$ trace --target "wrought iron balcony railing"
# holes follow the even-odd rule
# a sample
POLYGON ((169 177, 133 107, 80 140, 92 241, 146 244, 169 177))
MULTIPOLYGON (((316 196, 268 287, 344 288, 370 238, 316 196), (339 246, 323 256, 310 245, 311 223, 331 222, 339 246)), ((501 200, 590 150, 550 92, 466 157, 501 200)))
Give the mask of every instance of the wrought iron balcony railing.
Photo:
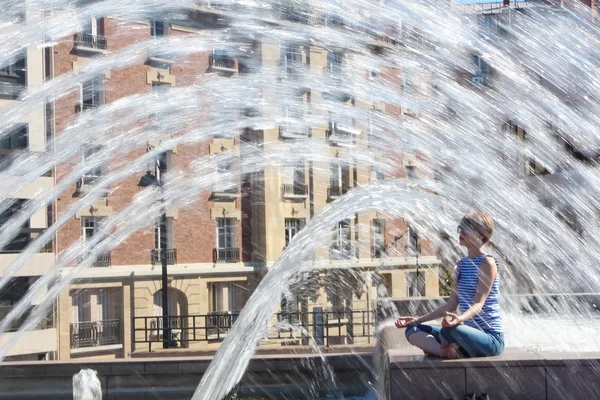
POLYGON ((113 320, 107 320, 91 322, 82 322, 70 324, 70 349, 95 347, 108 345, 121 344, 121 325, 120 320, 115 319, 113 320))
POLYGON ((290 184, 282 184, 281 191, 282 197, 286 198, 290 198, 305 197, 308 195, 308 187, 306 184, 296 183, 290 184))
POLYGON ((215 263, 235 263, 239 262, 240 258, 240 248, 215 248, 213 251, 213 258, 215 263))
POLYGON ((345 185, 332 185, 328 187, 327 192, 327 197, 329 201, 334 200, 340 197, 348 192, 349 188, 345 185))
POLYGON ((151 261, 152 265, 161 265, 162 262, 161 257, 161 253, 162 251, 166 252, 167 264, 170 265, 177 265, 177 249, 163 249, 165 250, 157 249, 151 249, 151 261))
POLYGON ((221 70, 233 72, 237 71, 235 60, 234 58, 228 55, 222 55, 212 54, 209 58, 209 63, 212 69, 221 70))
POLYGON ((89 48, 90 49, 106 50, 107 46, 107 41, 105 36, 97 35, 86 33, 78 33, 76 36, 75 43, 77 47, 89 48))

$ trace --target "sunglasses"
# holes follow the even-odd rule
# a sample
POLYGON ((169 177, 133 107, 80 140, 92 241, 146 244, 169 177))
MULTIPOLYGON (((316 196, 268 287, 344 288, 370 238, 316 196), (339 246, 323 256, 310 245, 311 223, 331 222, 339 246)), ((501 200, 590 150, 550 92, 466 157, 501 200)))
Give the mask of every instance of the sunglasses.
POLYGON ((473 231, 473 229, 472 228, 465 225, 459 225, 457 228, 457 233, 461 234, 462 233, 467 234, 473 231))

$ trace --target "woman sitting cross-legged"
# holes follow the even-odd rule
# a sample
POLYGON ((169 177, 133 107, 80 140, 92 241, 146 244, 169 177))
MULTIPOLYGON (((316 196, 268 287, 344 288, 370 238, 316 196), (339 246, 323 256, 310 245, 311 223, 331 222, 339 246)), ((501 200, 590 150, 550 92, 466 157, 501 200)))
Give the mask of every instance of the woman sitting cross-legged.
POLYGON ((409 343, 423 350, 426 354, 451 359, 462 357, 479 357, 500 355, 504 349, 503 325, 499 307, 499 285, 498 268, 493 257, 486 253, 482 247, 492 237, 494 224, 489 216, 480 212, 472 212, 465 216, 458 227, 459 243, 467 249, 468 255, 460 260, 453 275, 454 281, 451 294, 446 304, 426 315, 418 318, 412 317, 400 317, 396 322, 397 328, 406 328, 405 334, 409 343), (442 328, 422 324, 425 322, 442 318, 442 328), (460 316, 455 313, 457 308, 460 308, 460 316))

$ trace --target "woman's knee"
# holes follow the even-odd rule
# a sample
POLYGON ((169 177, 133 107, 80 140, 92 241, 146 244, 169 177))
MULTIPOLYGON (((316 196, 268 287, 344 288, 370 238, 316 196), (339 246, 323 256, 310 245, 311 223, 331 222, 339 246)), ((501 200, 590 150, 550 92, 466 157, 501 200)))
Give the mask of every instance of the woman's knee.
POLYGON ((410 342, 410 339, 409 339, 412 334, 420 331, 419 327, 415 324, 410 324, 412 325, 407 326, 405 330, 405 336, 406 340, 410 342))
POLYGON ((440 337, 444 340, 450 343, 455 343, 457 340, 457 331, 456 327, 442 327, 440 330, 440 337))

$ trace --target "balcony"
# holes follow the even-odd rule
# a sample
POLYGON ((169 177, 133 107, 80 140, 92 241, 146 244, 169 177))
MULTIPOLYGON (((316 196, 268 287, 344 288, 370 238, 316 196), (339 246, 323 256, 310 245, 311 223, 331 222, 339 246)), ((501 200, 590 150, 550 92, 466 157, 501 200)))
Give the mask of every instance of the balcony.
POLYGON ((20 83, 4 82, 0 81, 0 98, 5 99, 14 100, 18 99, 21 94, 26 90, 26 86, 20 83))
MULTIPOLYGON (((91 267, 107 267, 111 266, 111 254, 112 253, 108 252, 107 253, 103 253, 101 254, 92 262, 91 267)), ((85 255, 81 257, 79 262, 81 262, 88 256, 86 255, 85 255)))
POLYGON ((169 67, 174 61, 172 56, 168 54, 162 53, 155 50, 150 50, 148 54, 148 60, 149 64, 153 67, 160 68, 164 69, 169 67))
MULTIPOLYGON (((20 253, 36 238, 44 232, 46 228, 22 228, 15 238, 4 248, 0 250, 0 254, 20 253)), ((52 253, 52 242, 50 241, 39 250, 40 253, 52 253)))
MULTIPOLYGON (((23 228, 11 242, 4 249, 0 250, 0 268, 6 268, 14 263, 18 259, 25 248, 37 237, 43 233, 46 228, 23 228)), ((43 276, 55 265, 55 255, 53 252, 53 242, 49 241, 37 253, 27 259, 23 268, 20 269, 16 275, 21 277, 32 276, 43 276)))
POLYGON ((303 124, 298 123, 292 124, 293 123, 289 123, 279 126, 279 136, 284 139, 301 139, 309 137, 309 128, 303 124))
POLYGON ((329 260, 349 260, 355 257, 358 258, 356 254, 356 249, 349 243, 342 246, 335 245, 330 247, 329 252, 329 260))
POLYGON ((357 135, 360 134, 360 130, 354 128, 351 121, 344 122, 336 121, 329 121, 329 127, 326 131, 326 135, 331 144, 344 145, 351 144, 353 139, 353 135, 357 135))
POLYGON ((82 322, 70 324, 70 348, 73 349, 90 348, 104 346, 117 345, 121 344, 121 325, 120 320, 113 319, 115 320, 108 320, 92 322, 82 322))
POLYGON ((211 70, 219 71, 228 72, 232 73, 237 72, 237 68, 236 63, 234 58, 228 55, 220 54, 213 54, 209 58, 209 62, 211 70))
POLYGON ((215 263, 236 263, 240 261, 240 248, 217 248, 213 250, 213 258, 215 263))
POLYGON ((484 85, 484 86, 488 85, 489 77, 489 75, 484 73, 479 74, 473 75, 471 77, 471 81, 473 84, 480 85, 484 85))
POLYGON ((337 199, 347 193, 349 189, 346 185, 333 185, 328 187, 327 192, 327 197, 328 201, 332 201, 337 199))
MULTIPOLYGON (((166 253, 167 265, 177 265, 177 249, 166 249, 165 251, 166 253)), ((162 264, 161 255, 161 249, 151 249, 151 263, 153 266, 162 264)))
POLYGON ((96 109, 96 108, 100 107, 101 104, 97 103, 80 103, 76 105, 76 112, 79 113, 87 111, 96 109))
POLYGON ((379 259, 385 256, 385 250, 383 246, 372 246, 371 249, 371 258, 374 259, 379 259))
POLYGON ((75 39, 75 49, 80 52, 84 52, 94 54, 101 54, 106 53, 107 45, 107 41, 105 36, 98 35, 87 33, 77 33, 75 39))
POLYGON ((310 65, 305 64, 300 61, 296 61, 284 59, 280 59, 276 61, 276 66, 278 67, 279 75, 279 79, 283 80, 299 76, 304 72, 308 71, 310 65))
MULTIPOLYGON (((95 183, 104 177, 101 175, 84 175, 77 183, 77 193, 85 193, 91 190, 91 189, 95 183)), ((104 188, 100 194, 100 197, 107 197, 109 188, 104 188)))
POLYGON ((217 187, 213 188, 212 194, 209 200, 218 201, 230 201, 238 197, 238 189, 237 185, 233 186, 217 187))
POLYGON ((45 329, 38 329, 30 331, 20 332, 5 332, 0 337, 0 347, 4 347, 10 343, 13 343, 8 349, 5 355, 9 357, 16 356, 40 354, 57 351, 57 342, 58 344, 57 331, 55 328, 49 328, 45 329))
POLYGON ((306 184, 296 183, 290 184, 282 184, 281 189, 281 194, 283 198, 293 199, 302 198, 306 198, 308 195, 308 187, 306 184))

